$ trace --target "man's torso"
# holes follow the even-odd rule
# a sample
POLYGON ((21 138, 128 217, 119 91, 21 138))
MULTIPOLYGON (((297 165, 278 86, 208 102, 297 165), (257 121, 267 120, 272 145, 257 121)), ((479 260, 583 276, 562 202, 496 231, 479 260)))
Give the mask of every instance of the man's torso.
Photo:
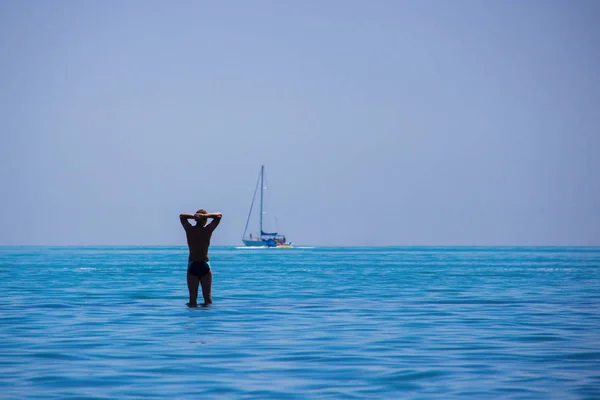
POLYGON ((210 230, 205 227, 194 226, 189 229, 186 232, 187 241, 190 253, 189 258, 189 262, 196 261, 208 261, 208 250, 210 243, 211 234, 210 230))

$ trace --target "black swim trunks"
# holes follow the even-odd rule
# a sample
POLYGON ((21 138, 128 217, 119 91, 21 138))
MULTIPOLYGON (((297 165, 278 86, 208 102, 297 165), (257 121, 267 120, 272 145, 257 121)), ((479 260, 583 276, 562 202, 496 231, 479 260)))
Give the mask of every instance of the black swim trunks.
POLYGON ((196 261, 192 262, 188 262, 188 269, 187 271, 193 275, 198 277, 202 277, 206 275, 211 271, 209 262, 207 261, 196 261))

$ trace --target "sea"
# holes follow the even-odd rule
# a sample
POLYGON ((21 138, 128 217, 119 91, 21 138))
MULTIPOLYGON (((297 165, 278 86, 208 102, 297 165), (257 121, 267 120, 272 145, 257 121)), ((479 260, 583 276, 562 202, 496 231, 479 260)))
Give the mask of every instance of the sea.
POLYGON ((282 249, 215 247, 209 251, 213 273, 213 305, 189 309, 186 276, 187 249, 183 247, 0 247, 0 399, 600 399, 600 247, 325 247, 282 249))

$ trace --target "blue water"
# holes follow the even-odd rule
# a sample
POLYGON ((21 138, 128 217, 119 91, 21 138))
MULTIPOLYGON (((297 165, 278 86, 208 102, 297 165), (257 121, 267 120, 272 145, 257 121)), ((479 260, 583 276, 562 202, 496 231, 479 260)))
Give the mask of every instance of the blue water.
POLYGON ((0 398, 257 398, 350 398, 571 399, 600 399, 600 248, 378 248, 254 249, 216 248, 211 250, 214 304, 207 308, 187 309, 186 252, 185 248, 70 248, 0 247, 0 398))

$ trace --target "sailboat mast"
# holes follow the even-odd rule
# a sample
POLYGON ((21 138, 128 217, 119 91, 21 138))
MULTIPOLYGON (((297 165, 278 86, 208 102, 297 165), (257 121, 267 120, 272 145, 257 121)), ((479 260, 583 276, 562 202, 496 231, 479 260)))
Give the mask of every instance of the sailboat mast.
POLYGON ((260 196, 261 194, 260 201, 260 236, 258 236, 262 238, 263 230, 263 200, 264 180, 264 165, 261 165, 261 176, 260 180, 261 188, 260 196))

